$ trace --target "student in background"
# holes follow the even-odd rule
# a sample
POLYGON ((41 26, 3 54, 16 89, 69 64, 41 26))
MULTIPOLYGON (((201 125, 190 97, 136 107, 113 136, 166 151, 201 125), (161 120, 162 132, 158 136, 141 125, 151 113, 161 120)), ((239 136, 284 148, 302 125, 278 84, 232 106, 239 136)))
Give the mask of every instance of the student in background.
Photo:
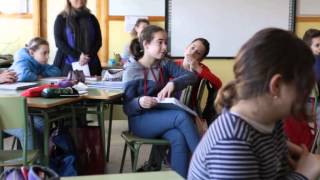
POLYGON ((12 83, 16 82, 17 78, 16 73, 13 71, 8 70, 4 70, 4 71, 0 73, 0 84, 3 83, 12 83))
POLYGON ((315 74, 316 78, 316 80, 319 84, 320 80, 320 30, 316 29, 308 29, 305 33, 303 37, 303 39, 311 49, 316 59, 316 61, 314 67, 315 74))
MULTIPOLYGON (((199 137, 191 116, 186 112, 182 110, 166 109, 158 109, 154 107, 157 105, 157 98, 161 99, 172 95, 174 91, 179 91, 183 89, 188 85, 194 83, 196 80, 194 73, 184 70, 171 61, 164 58, 167 52, 167 34, 163 29, 157 26, 151 25, 145 28, 141 33, 137 47, 132 53, 134 57, 135 61, 128 63, 124 73, 123 80, 125 84, 124 95, 124 112, 128 115, 130 131, 139 136, 146 138, 154 138, 161 137, 170 141, 171 153, 171 168, 186 178, 189 159, 189 153, 194 151, 199 141, 199 137), (174 78, 170 80, 171 76, 174 78)), ((131 42, 136 44, 136 41, 131 42)))
POLYGON ((48 65, 49 51, 49 44, 46 40, 39 37, 37 37, 30 40, 26 47, 21 49, 16 53, 14 57, 14 61, 13 65, 9 68, 15 71, 17 75, 17 81, 23 82, 32 81, 36 81, 43 77, 61 76, 61 72, 59 68, 53 65, 48 65))
POLYGON ((191 100, 192 100, 191 104, 192 108, 194 108, 196 103, 196 98, 201 79, 205 79, 209 81, 215 89, 217 91, 222 85, 222 84, 221 80, 217 76, 213 74, 207 66, 201 63, 210 51, 210 45, 208 41, 206 39, 202 38, 196 38, 187 46, 184 52, 184 59, 182 60, 177 60, 176 63, 181 66, 185 69, 194 72, 198 75, 198 79, 197 83, 193 86, 191 100))
POLYGON ((97 75, 101 75, 102 68, 97 54, 102 44, 101 34, 100 27, 98 21, 94 15, 90 13, 90 10, 86 6, 87 0, 67 0, 65 9, 58 15, 55 21, 54 28, 54 32, 55 42, 58 49, 57 53, 55 57, 54 64, 59 67, 62 71, 62 75, 65 76, 72 70, 72 62, 79 62, 81 66, 88 64, 89 66, 90 73, 92 76, 97 75))
MULTIPOLYGON (((145 27, 151 24, 150 23, 147 19, 145 19, 141 18, 137 20, 134 27, 131 32, 132 39, 134 39, 140 36, 140 34, 145 27)), ((130 61, 130 54, 129 45, 126 45, 124 49, 124 51, 121 56, 122 62, 124 62, 125 63, 130 61)))
POLYGON ((215 120, 201 141, 192 158, 188 175, 188 179, 310 179, 316 179, 320 174, 320 156, 309 153, 305 146, 297 146, 287 142, 283 131, 281 119, 291 114, 299 114, 305 111, 305 104, 314 83, 314 77, 312 69, 314 61, 312 53, 307 45, 292 33, 281 29, 269 28, 257 32, 249 41, 244 44, 237 55, 234 67, 235 80, 226 85, 220 92, 219 98, 220 106, 224 107, 222 114, 215 120))

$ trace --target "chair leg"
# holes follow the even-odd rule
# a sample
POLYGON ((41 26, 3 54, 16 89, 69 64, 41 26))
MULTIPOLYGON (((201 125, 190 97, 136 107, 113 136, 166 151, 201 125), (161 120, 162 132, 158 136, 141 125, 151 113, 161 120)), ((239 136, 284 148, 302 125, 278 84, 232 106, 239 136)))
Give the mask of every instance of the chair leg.
POLYGON ((111 139, 112 125, 113 109, 113 104, 110 104, 109 117, 109 123, 108 132, 107 145, 106 160, 108 163, 109 161, 110 147, 111 139))
POLYGON ((137 170, 137 166, 139 154, 139 149, 140 151, 141 144, 135 144, 133 145, 134 149, 135 150, 131 150, 131 160, 133 160, 132 163, 132 172, 136 172, 137 170))
POLYGON ((124 164, 126 156, 127 147, 127 143, 125 142, 123 153, 121 163, 119 174, 120 173, 124 172, 123 171, 124 164))

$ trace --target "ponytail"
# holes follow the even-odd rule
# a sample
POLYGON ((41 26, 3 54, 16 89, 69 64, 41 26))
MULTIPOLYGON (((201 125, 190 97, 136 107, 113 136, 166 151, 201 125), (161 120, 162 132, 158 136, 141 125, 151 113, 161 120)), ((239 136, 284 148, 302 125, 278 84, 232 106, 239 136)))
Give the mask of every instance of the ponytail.
POLYGON ((218 113, 220 113, 224 107, 228 109, 232 106, 233 106, 235 102, 236 102, 238 97, 236 89, 236 81, 234 80, 230 82, 218 91, 218 93, 214 103, 215 103, 215 108, 218 113))
POLYGON ((133 56, 135 60, 138 60, 143 57, 144 53, 144 52, 139 42, 138 38, 134 38, 131 42, 129 47, 129 51, 132 56, 133 56))

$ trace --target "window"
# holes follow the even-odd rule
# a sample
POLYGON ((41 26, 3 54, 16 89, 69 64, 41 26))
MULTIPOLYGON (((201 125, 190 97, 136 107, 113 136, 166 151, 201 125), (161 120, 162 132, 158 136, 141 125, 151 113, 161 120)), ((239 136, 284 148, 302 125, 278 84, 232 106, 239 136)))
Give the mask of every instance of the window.
POLYGON ((0 14, 28 14, 32 12, 32 0, 0 0, 0 14))

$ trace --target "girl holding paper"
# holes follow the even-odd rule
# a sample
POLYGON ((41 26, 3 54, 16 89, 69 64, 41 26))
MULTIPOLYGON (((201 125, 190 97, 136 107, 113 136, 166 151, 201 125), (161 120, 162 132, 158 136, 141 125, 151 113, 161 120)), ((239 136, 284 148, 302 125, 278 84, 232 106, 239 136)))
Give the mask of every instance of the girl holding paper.
POLYGON ((189 153, 194 151, 200 139, 191 115, 182 110, 170 109, 160 109, 156 108, 158 103, 157 98, 163 98, 170 97, 175 91, 179 91, 191 84, 195 83, 196 77, 194 73, 183 69, 171 61, 165 58, 167 51, 167 33, 160 27, 149 24, 141 33, 137 41, 133 39, 132 43, 139 43, 134 45, 130 44, 135 61, 128 63, 124 73, 123 80, 125 84, 124 97, 124 112, 128 115, 129 121, 129 127, 130 131, 139 136, 146 138, 162 138, 166 139, 170 142, 171 152, 171 168, 186 178, 189 159, 189 153))

